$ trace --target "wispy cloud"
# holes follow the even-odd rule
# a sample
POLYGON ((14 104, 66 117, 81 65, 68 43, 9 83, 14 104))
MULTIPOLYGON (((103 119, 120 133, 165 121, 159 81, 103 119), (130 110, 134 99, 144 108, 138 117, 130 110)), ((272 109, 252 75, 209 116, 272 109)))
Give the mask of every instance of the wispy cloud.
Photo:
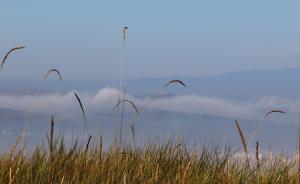
MULTIPOLYGON (((75 97, 73 92, 69 92, 64 94, 53 94, 35 95, 37 96, 29 95, 0 95, 0 102, 1 100, 0 108, 6 108, 15 110, 30 111, 34 113, 41 113, 58 112, 56 113, 71 112, 78 111, 79 109, 78 103, 75 97)), ((117 98, 120 94, 118 90, 110 88, 105 88, 100 90, 95 94, 80 94, 79 92, 83 105, 87 111, 106 111, 112 108, 115 103, 117 98)))
MULTIPOLYGON (((205 97, 197 95, 180 95, 168 97, 153 98, 155 97, 137 98, 127 95, 128 98, 134 101, 137 105, 143 109, 152 109, 194 114, 207 114, 215 116, 220 116, 234 118, 239 118, 258 119, 263 117, 264 113, 272 108, 281 108, 288 112, 288 114, 297 115, 300 111, 300 99, 292 99, 275 96, 269 96, 263 97, 255 101, 249 101, 245 102, 228 100, 219 98, 205 97)), ((28 95, 21 96, 9 95, 0 95, 0 108, 7 108, 16 110, 31 111, 37 113, 67 113, 80 111, 76 100, 72 91, 64 94, 50 94, 38 96, 28 95)), ((111 88, 104 88, 93 94, 80 94, 82 101, 87 113, 94 112, 102 112, 107 113, 111 112, 113 107, 116 103, 120 93, 117 89, 111 88)))
POLYGON ((300 111, 300 99, 291 99, 283 98, 275 96, 269 96, 263 97, 255 101, 239 102, 241 101, 233 101, 219 98, 205 97, 197 95, 181 95, 172 97, 159 99, 148 99, 149 106, 153 108, 178 112, 196 114, 206 114, 226 117, 237 118, 258 119, 264 116, 265 113, 273 108, 278 108, 286 110, 290 114, 298 114, 300 111))

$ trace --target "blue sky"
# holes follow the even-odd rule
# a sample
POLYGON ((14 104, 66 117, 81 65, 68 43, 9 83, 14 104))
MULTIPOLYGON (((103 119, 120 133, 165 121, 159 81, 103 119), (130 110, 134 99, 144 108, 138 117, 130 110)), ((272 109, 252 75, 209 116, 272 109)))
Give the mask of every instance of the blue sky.
POLYGON ((27 46, 26 50, 19 51, 6 62, 5 69, 0 75, 1 79, 38 79, 50 68, 57 68, 61 70, 66 80, 110 80, 119 78, 120 64, 122 56, 121 37, 121 30, 124 25, 129 27, 126 49, 125 74, 126 78, 160 77, 173 75, 182 76, 198 76, 219 74, 233 71, 252 70, 274 70, 300 67, 300 26, 299 22, 300 12, 300 1, 260 1, 256 0, 248 1, 196 1, 156 0, 148 1, 128 0, 124 1, 104 0, 81 1, 77 0, 54 0, 45 2, 35 0, 1 2, 0 31, 0 54, 2 55, 13 46, 20 45, 27 46))

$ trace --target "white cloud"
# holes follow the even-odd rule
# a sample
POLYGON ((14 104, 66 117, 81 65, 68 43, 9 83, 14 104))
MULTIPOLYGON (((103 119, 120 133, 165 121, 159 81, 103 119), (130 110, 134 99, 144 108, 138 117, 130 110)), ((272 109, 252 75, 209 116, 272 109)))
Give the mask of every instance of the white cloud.
POLYGON ((269 96, 263 97, 255 101, 242 102, 236 101, 232 101, 218 98, 206 97, 195 95, 180 95, 172 97, 160 99, 148 99, 147 102, 148 106, 159 109, 172 111, 179 112, 195 114, 205 114, 221 116, 225 117, 238 118, 259 119, 264 116, 266 112, 274 108, 282 109, 288 112, 288 114, 298 114, 300 111, 300 99, 292 99, 282 98, 274 96, 269 96))
MULTIPOLYGON (((61 113, 66 112, 73 112, 79 110, 79 106, 73 92, 69 92, 64 94, 47 94, 34 96, 32 95, 0 95, 0 108, 5 108, 25 111, 29 112, 30 111, 38 113, 42 113, 57 112, 61 113)), ((115 89, 109 88, 105 88, 100 90, 95 94, 92 95, 88 94, 82 94, 78 93, 84 106, 87 111, 103 111, 111 109, 116 100, 119 95, 119 91, 115 89)))
MULTIPOLYGON (((296 115, 300 110, 300 99, 295 99, 283 98, 275 96, 267 96, 255 101, 242 102, 223 99, 219 98, 205 97, 197 95, 181 95, 169 97, 164 97, 156 98, 152 97, 142 98, 136 98, 127 94, 128 98, 133 100, 142 109, 154 109, 185 113, 204 114, 235 118, 243 118, 258 119, 262 117, 266 112, 272 108, 278 108, 283 109, 289 113, 287 114, 292 114, 296 115)), ((7 108, 17 110, 30 111, 38 113, 66 113, 79 112, 80 110, 73 92, 62 94, 50 94, 37 96, 29 95, 20 96, 0 94, 0 108, 7 108)), ((87 112, 103 112, 107 113, 111 112, 113 107, 116 103, 120 93, 117 89, 109 88, 103 88, 95 94, 84 94, 78 93, 87 112)))

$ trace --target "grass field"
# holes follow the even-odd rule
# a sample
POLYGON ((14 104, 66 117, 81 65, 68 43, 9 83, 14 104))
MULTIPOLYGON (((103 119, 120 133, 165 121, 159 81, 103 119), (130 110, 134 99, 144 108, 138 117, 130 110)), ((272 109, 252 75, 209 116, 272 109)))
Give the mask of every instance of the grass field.
POLYGON ((103 148, 103 136, 93 137, 91 136, 84 141, 77 140, 72 143, 66 143, 63 137, 54 137, 55 126, 54 121, 52 121, 50 130, 47 136, 47 140, 44 144, 38 145, 32 151, 25 151, 21 138, 5 153, 0 156, 0 183, 79 183, 120 183, 124 184, 141 183, 167 183, 171 184, 178 183, 283 183, 300 183, 300 173, 298 167, 298 159, 289 159, 283 153, 271 158, 266 155, 254 157, 236 156, 245 152, 231 150, 229 146, 222 146, 210 144, 203 145, 199 148, 189 148, 175 138, 164 143, 152 142, 137 146, 133 130, 131 137, 132 139, 126 143, 115 140, 108 148, 103 148))

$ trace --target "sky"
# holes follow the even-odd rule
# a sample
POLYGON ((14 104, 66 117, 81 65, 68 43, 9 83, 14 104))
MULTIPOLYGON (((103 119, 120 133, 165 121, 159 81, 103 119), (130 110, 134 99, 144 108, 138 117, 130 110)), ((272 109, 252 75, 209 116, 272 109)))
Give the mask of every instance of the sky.
POLYGON ((70 0, 57 0, 47 1, 28 0, 24 1, 5 1, 1 2, 0 10, 1 14, 0 19, 0 55, 4 55, 10 48, 24 44, 27 48, 19 51, 10 57, 5 64, 5 68, 0 75, 1 79, 33 80, 41 78, 49 68, 58 68, 63 74, 65 80, 118 80, 120 73, 120 67, 123 54, 125 58, 125 79, 152 77, 153 78, 171 76, 197 76, 216 75, 234 71, 255 70, 277 70, 289 68, 299 68, 300 46, 299 1, 288 0, 284 1, 268 0, 237 1, 232 0, 220 1, 209 1, 193 0, 187 1, 167 0, 163 1, 159 0, 146 1, 130 0, 123 1, 109 0, 92 0, 88 1, 70 0), (121 33, 124 26, 128 26, 128 37, 125 49, 122 49, 121 33))

